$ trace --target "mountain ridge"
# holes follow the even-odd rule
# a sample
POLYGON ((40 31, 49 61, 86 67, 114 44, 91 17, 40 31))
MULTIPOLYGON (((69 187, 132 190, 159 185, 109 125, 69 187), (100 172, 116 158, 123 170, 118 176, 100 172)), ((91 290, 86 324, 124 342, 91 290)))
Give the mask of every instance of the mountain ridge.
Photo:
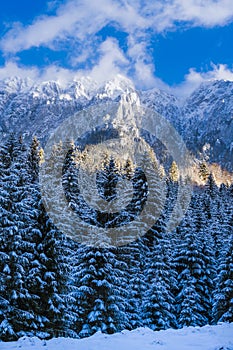
POLYGON ((65 86, 55 81, 36 83, 29 79, 23 79, 15 77, 0 81, 0 133, 2 140, 11 132, 22 134, 28 139, 34 134, 42 141, 63 121, 73 114, 84 108, 107 101, 118 101, 124 93, 131 94, 132 98, 139 101, 144 106, 152 109, 168 119, 182 136, 188 148, 200 161, 219 164, 223 168, 229 171, 233 171, 233 82, 221 80, 210 81, 203 83, 187 98, 181 103, 178 98, 167 92, 157 89, 142 91, 136 90, 132 81, 118 74, 114 79, 100 84, 88 78, 83 78, 71 82, 65 86))

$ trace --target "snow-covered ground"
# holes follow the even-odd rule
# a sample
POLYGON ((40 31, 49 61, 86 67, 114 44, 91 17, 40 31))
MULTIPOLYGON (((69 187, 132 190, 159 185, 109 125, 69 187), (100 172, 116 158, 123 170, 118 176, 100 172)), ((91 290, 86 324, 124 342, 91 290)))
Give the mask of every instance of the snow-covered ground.
POLYGON ((23 337, 16 342, 0 343, 0 350, 26 349, 40 350, 153 350, 209 350, 233 350, 233 323, 228 324, 222 324, 215 326, 193 327, 189 327, 178 330, 171 329, 164 331, 154 332, 147 328, 139 328, 133 331, 124 331, 113 335, 109 335, 98 333, 88 338, 80 339, 56 338, 46 341, 40 340, 37 338, 31 338, 23 337))

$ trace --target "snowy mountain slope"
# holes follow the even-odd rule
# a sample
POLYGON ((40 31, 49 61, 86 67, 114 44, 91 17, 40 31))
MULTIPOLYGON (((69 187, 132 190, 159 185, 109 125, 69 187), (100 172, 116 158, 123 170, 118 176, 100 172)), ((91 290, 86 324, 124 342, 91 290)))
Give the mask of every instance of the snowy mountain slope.
POLYGON ((21 84, 19 87, 19 80, 13 79, 15 80, 3 82, 0 86, 0 104, 1 112, 0 131, 2 131, 3 136, 10 132, 26 133, 27 135, 37 134, 39 138, 43 138, 64 119, 76 111, 88 101, 89 101, 89 97, 82 85, 78 83, 73 83, 68 93, 65 89, 62 89, 56 82, 46 82, 41 84, 37 84, 25 87, 25 81, 21 79, 21 84))
POLYGON ((39 139, 45 139, 51 131, 52 131, 64 120, 86 106, 93 104, 102 102, 107 99, 114 99, 126 92, 130 92, 134 91, 133 85, 128 79, 118 76, 112 80, 100 86, 95 82, 87 78, 71 82, 68 86, 64 87, 53 81, 34 84, 30 81, 17 78, 8 79, 0 82, 0 133, 3 138, 10 132, 16 132, 19 134, 25 134, 29 136, 36 134, 39 139))
POLYGON ((165 117, 175 126, 177 130, 180 130, 181 118, 181 109, 179 100, 174 96, 158 89, 154 89, 147 91, 143 91, 140 95, 140 99, 142 103, 142 104, 154 110, 165 117))
POLYGON ((215 81, 203 84, 187 99, 182 110, 182 119, 183 127, 182 134, 189 148, 197 154, 200 153, 205 158, 211 162, 217 162, 227 169, 233 171, 233 82, 225 81, 215 81))
POLYGON ((45 140, 48 136, 60 123, 71 115, 83 108, 93 104, 102 103, 107 100, 118 100, 123 93, 132 93, 138 96, 142 104, 156 111, 168 119, 182 135, 191 151, 200 159, 218 163, 229 171, 233 171, 233 83, 228 81, 213 81, 203 84, 182 104, 172 95, 157 89, 142 92, 136 91, 131 81, 119 75, 112 80, 100 85, 88 78, 82 78, 78 81, 74 81, 65 87, 53 81, 34 84, 30 79, 11 78, 0 82, 0 135, 3 139, 10 132, 15 132, 22 134, 31 139, 31 135, 36 134, 40 140, 45 140))
POLYGON ((55 338, 48 341, 31 338, 23 337, 16 342, 0 343, 0 350, 8 350, 19 349, 28 350, 32 349, 37 350, 41 349, 48 350, 120 350, 157 350, 229 350, 233 350, 233 323, 229 324, 223 324, 215 326, 193 327, 189 327, 178 330, 169 329, 164 331, 154 332, 148 328, 141 328, 131 331, 124 331, 111 335, 103 334, 99 332, 88 338, 81 339, 55 338))

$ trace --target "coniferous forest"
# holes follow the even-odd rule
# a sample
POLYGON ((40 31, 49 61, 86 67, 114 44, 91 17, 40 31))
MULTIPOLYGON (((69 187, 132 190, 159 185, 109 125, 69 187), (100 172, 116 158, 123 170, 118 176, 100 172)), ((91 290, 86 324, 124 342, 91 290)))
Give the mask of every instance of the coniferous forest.
MULTIPOLYGON (((177 179, 172 172, 166 177, 167 195, 166 205, 161 216, 144 236, 125 246, 101 248, 82 245, 67 237, 55 227, 45 210, 41 196, 38 175, 43 152, 35 137, 29 147, 25 145, 23 139, 11 135, 0 147, 0 339, 4 341, 15 340, 24 335, 48 338, 59 336, 72 337, 87 337, 98 331, 113 333, 126 329, 131 330, 140 326, 146 326, 154 330, 211 324, 222 322, 233 322, 233 185, 216 185, 213 175, 206 173, 205 185, 194 187, 190 205, 181 223, 173 232, 167 232, 165 227, 177 194, 177 179)), ((83 204, 75 180, 75 169, 72 157, 65 163, 64 176, 64 187, 67 197, 77 214, 82 215, 83 204)), ((114 159, 110 158, 105 163, 97 178, 101 196, 110 201, 115 195, 114 190, 118 172, 114 159)), ((124 172, 133 182, 139 194, 134 199, 133 208, 139 211, 146 196, 146 181, 139 169, 133 169, 129 161, 125 165, 124 172)), ((97 220, 99 225, 105 225, 109 219, 86 212, 86 220, 97 220)))

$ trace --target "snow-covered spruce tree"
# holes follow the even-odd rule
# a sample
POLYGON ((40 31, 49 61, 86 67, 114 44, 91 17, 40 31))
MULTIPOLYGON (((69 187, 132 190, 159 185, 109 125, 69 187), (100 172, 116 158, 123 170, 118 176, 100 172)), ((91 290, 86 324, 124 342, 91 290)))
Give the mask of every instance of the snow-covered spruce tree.
POLYGON ((219 192, 220 194, 218 198, 218 213, 217 217, 218 219, 218 225, 221 231, 219 237, 218 236, 219 246, 219 255, 220 257, 225 254, 224 253, 225 249, 229 242, 231 238, 231 236, 233 232, 233 196, 231 196, 230 189, 223 184, 221 184, 219 192))
MULTIPOLYGON (((42 205, 37 178, 39 155, 38 145, 35 138, 28 155, 21 139, 17 141, 12 134, 5 146, 1 148, 2 161, 1 168, 0 200, 1 204, 0 247, 1 256, 0 271, 1 284, 0 293, 1 306, 0 327, 1 338, 5 340, 16 339, 23 335, 51 336, 55 333, 53 329, 62 328, 63 316, 61 309, 65 309, 60 294, 65 294, 65 288, 64 280, 66 276, 65 271, 59 261, 63 259, 65 250, 63 245, 59 253, 54 249, 55 245, 51 238, 57 231, 48 227, 48 219, 42 205), (57 296, 57 305, 58 303, 56 318, 53 313, 54 300, 57 296)), ((58 248, 60 243, 56 242, 58 248)))
POLYGON ((203 265, 200 281, 199 291, 201 295, 202 302, 203 308, 203 316, 206 318, 209 325, 212 321, 212 313, 213 295, 215 284, 214 286, 214 281, 216 277, 216 260, 214 256, 214 245, 212 237, 208 230, 203 229, 203 230, 197 233, 197 243, 200 248, 202 257, 203 265))
POLYGON ((178 181, 173 181, 169 175, 166 179, 166 191, 167 189, 166 196, 166 201, 165 203, 163 212, 166 219, 166 221, 173 219, 173 220, 175 219, 171 217, 174 206, 176 204, 177 194, 179 186, 179 185, 178 181))
POLYGON ((145 263, 146 253, 150 250, 144 245, 144 241, 140 238, 123 247, 119 247, 117 251, 120 258, 122 260, 126 263, 126 267, 125 274, 127 277, 128 292, 127 305, 127 313, 129 321, 130 329, 134 329, 143 325, 142 312, 143 297, 146 290, 147 286, 145 279, 145 263))
MULTIPOLYGON (((127 265, 126 263, 116 248, 98 248, 80 245, 77 249, 74 260, 73 269, 73 290, 70 294, 75 301, 72 308, 72 312, 76 314, 76 320, 75 331, 82 337, 88 336, 98 331, 109 333, 113 333, 129 327, 129 323, 127 313, 129 307, 127 303, 128 296, 127 281, 127 265)), ((108 213, 103 213, 99 210, 90 208, 83 197, 79 188, 78 178, 79 164, 81 161, 81 166, 87 166, 88 170, 91 165, 91 159, 88 154, 89 150, 85 149, 83 154, 74 148, 69 161, 67 158, 67 168, 64 176, 63 183, 67 194, 67 198, 73 210, 85 221, 93 226, 93 234, 95 231, 95 225, 103 227, 113 220, 117 221, 119 216, 113 217, 108 213)), ((97 174, 97 184, 99 195, 104 199, 109 202, 115 198, 114 193, 116 186, 116 181, 117 171, 114 160, 110 157, 105 159, 106 161, 101 169, 97 174)), ((90 193, 94 192, 89 188, 87 189, 90 193)), ((93 201, 98 200, 93 197, 93 201)))
POLYGON ((176 328, 175 305, 175 300, 172 292, 176 286, 175 271, 173 270, 169 255, 169 241, 164 236, 154 243, 153 250, 149 251, 146 262, 145 278, 148 288, 144 294, 143 307, 143 315, 144 325, 149 327, 154 330, 157 330, 171 328, 176 328))
MULTIPOLYGON (((80 246, 77 251, 74 269, 74 282, 76 289, 71 295, 76 299, 74 311, 77 315, 76 330, 81 337, 89 336, 99 330, 108 333, 113 333, 126 328, 130 329, 140 324, 138 315, 136 315, 136 303, 132 302, 129 285, 132 286, 132 278, 131 274, 132 262, 130 259, 139 259, 136 255, 137 247, 123 248, 100 248, 80 246), (135 255, 128 258, 127 253, 130 249, 134 251, 135 255)), ((110 213, 103 213, 99 210, 85 210, 86 205, 80 195, 77 178, 76 166, 75 161, 81 161, 89 165, 88 152, 86 150, 75 158, 71 159, 70 165, 63 181, 68 193, 68 197, 73 207, 86 222, 89 219, 95 231, 94 225, 104 227, 114 223, 120 226, 121 222, 128 219, 127 210, 123 213, 117 213, 115 216, 110 213)), ((120 167, 116 166, 115 161, 111 156, 106 154, 103 165, 97 172, 97 186, 99 196, 109 202, 115 199, 117 182, 120 176, 126 175, 124 171, 120 174, 120 167)), ((131 215, 135 215, 134 214, 131 207, 131 215)), ((98 199, 93 198, 92 203, 98 199)), ((138 202, 135 195, 134 200, 138 202)))
MULTIPOLYGON (((162 237, 162 232, 163 228, 162 221, 150 216, 149 220, 153 219, 154 225, 142 238, 140 232, 133 237, 132 236, 133 242, 124 247, 121 248, 122 255, 127 263, 128 269, 129 286, 130 294, 130 309, 128 312, 132 329, 137 327, 143 325, 143 298, 148 286, 145 276, 146 270, 146 258, 152 246, 158 239, 162 237)), ((154 193, 154 203, 159 211, 161 205, 160 200, 160 187, 158 184, 158 176, 160 176, 158 164, 152 153, 144 153, 142 161, 144 168, 138 167, 127 160, 125 167, 126 173, 126 177, 133 182, 134 195, 129 207, 131 215, 137 220, 137 217, 143 209, 147 199, 149 189, 146 174, 150 177, 150 186, 154 187, 151 189, 154 193), (154 164, 154 168, 150 167, 154 164)), ((128 230, 127 235, 130 235, 130 225, 128 225, 128 230)), ((153 212, 147 215, 153 215, 153 212)), ((135 225, 133 221, 131 225, 135 225)))
POLYGON ((210 232, 214 242, 214 252, 216 260, 216 263, 219 263, 219 259, 221 259, 222 254, 224 250, 225 246, 229 241, 231 226, 232 226, 230 222, 232 215, 232 202, 229 196, 227 189, 224 185, 221 185, 219 191, 215 183, 212 175, 210 175, 202 195, 202 199, 199 203, 199 207, 202 212, 205 216, 206 220, 206 226, 205 230, 210 232))
POLYGON ((214 244, 213 248, 213 252, 215 257, 216 264, 218 264, 219 260, 221 258, 223 251, 224 247, 222 233, 222 228, 216 216, 215 220, 211 220, 208 222, 207 220, 206 232, 207 230, 210 234, 212 238, 212 240, 214 244))
MULTIPOLYGON (((123 255, 127 262, 129 274, 130 306, 129 314, 131 326, 133 328, 143 325, 144 305, 143 300, 146 292, 149 286, 146 276, 148 266, 146 264, 146 258, 157 242, 162 238, 165 229, 164 214, 158 219, 150 216, 149 220, 153 219, 154 223, 153 227, 149 229, 143 237, 140 237, 140 231, 137 236, 141 238, 135 237, 133 242, 122 248, 123 255)), ((135 215, 136 220, 141 212, 147 199, 148 191, 149 190, 148 185, 147 178, 144 171, 146 166, 146 174, 150 176, 150 185, 154 194, 154 204, 157 210, 162 210, 159 181, 158 180, 158 176, 162 177, 158 167, 158 164, 152 153, 143 155, 143 160, 144 169, 135 167, 128 172, 131 173, 131 180, 133 181, 134 187, 135 195, 131 203, 132 207, 137 210, 131 212, 135 215), (154 164, 154 168, 150 167, 154 164)), ((130 224, 129 226, 127 234, 130 234, 130 224)), ((126 167, 129 171, 129 160, 126 167)), ((148 214, 153 216, 153 213, 148 214)))
POLYGON ((69 308, 70 297, 69 292, 70 287, 68 283, 69 279, 70 268, 68 256, 70 253, 70 248, 67 239, 54 226, 50 219, 48 218, 46 213, 42 214, 43 221, 43 230, 44 236, 42 241, 37 248, 40 254, 40 258, 43 263, 42 275, 43 283, 43 287, 40 291, 40 297, 41 315, 46 319, 44 331, 48 333, 50 337, 55 336, 75 336, 75 332, 71 331, 74 316, 70 313, 69 308))
POLYGON ((78 315, 76 327, 76 332, 78 332, 80 337, 84 337, 89 336, 100 330, 105 333, 112 333, 129 328, 129 321, 127 315, 127 309, 128 289, 127 280, 125 276, 125 271, 127 267, 125 263, 118 259, 115 248, 111 249, 97 248, 85 246, 80 246, 77 252, 77 261, 74 270, 75 283, 77 287, 76 294, 76 305, 78 315))
POLYGON ((149 192, 153 193, 153 203, 151 202, 152 205, 155 210, 155 212, 148 213, 148 217, 149 221, 154 223, 152 227, 147 231, 143 238, 144 245, 148 247, 149 249, 153 249, 155 243, 157 243, 160 238, 162 238, 165 231, 166 223, 166 206, 167 202, 163 203, 162 198, 162 191, 166 185, 165 181, 161 184, 162 181, 165 180, 163 170, 159 165, 157 160, 153 152, 149 150, 148 154, 144 154, 143 157, 144 169, 147 171, 145 176, 144 172, 139 179, 139 185, 145 191, 140 195, 139 200, 140 205, 143 209, 143 206, 147 199, 147 196, 149 192), (150 178, 149 187, 148 184, 146 174, 150 178))
MULTIPOLYGON (((39 208, 38 226, 43 234, 41 240, 37 243, 38 259, 40 264, 41 286, 39 289, 40 304, 40 311, 45 321, 43 331, 48 333, 50 337, 53 336, 78 336, 72 329, 75 316, 70 307, 70 303, 73 303, 74 301, 70 294, 72 287, 70 283, 72 260, 71 262, 73 243, 59 231, 47 214, 41 198, 38 204, 39 208)), ((63 151, 61 143, 54 146, 53 154, 48 167, 52 168, 47 170, 47 182, 48 186, 46 190, 50 192, 50 186, 56 187, 56 176, 52 176, 56 170, 56 163, 63 151)), ((57 205, 57 222, 63 219, 61 215, 59 217, 59 203, 52 203, 57 205)))
POLYGON ((208 323, 210 323, 212 319, 212 312, 211 312, 213 296, 214 284, 214 280, 216 276, 216 264, 217 264, 215 252, 216 252, 216 243, 213 238, 212 225, 210 229, 208 221, 203 210, 203 193, 198 193, 194 195, 195 203, 193 207, 193 217, 195 222, 196 238, 197 243, 202 259, 203 266, 200 280, 200 292, 202 296, 202 301, 204 310, 203 313, 208 320, 208 323))
POLYGON ((212 173, 211 172, 207 179, 204 189, 204 196, 203 205, 204 211, 208 221, 214 218, 217 212, 217 199, 219 195, 219 191, 214 179, 214 177, 212 173))
MULTIPOLYGON (((83 176, 82 183, 82 190, 86 191, 90 196, 90 202, 92 202, 92 207, 86 201, 79 186, 79 178, 80 164, 85 170, 85 165, 90 163, 90 153, 89 147, 82 152, 71 142, 70 150, 67 154, 64 167, 64 171, 62 183, 63 183, 63 188, 65 192, 66 198, 72 210, 77 214, 80 219, 89 224, 94 225, 98 224, 97 221, 97 211, 94 207, 93 202, 95 199, 93 195, 96 185, 88 183, 88 177, 83 176)), ((72 226, 71 228, 71 235, 74 234, 72 226)))
POLYGON ((99 191, 99 195, 104 199, 109 202, 116 198, 117 193, 116 188, 118 180, 117 169, 113 157, 110 157, 110 159, 105 161, 103 165, 104 165, 103 170, 98 171, 97 174, 97 187, 99 191))
MULTIPOLYGON (((142 210, 148 194, 148 190, 153 191, 154 197, 154 205, 156 210, 161 213, 160 217, 158 218, 151 213, 150 214, 149 220, 153 219, 154 225, 147 231, 145 235, 123 248, 124 252, 129 255, 128 263, 129 275, 130 278, 129 283, 131 294, 130 303, 132 307, 130 314, 129 312, 132 328, 144 324, 148 325, 144 322, 145 314, 145 298, 148 302, 148 291, 150 288, 150 281, 147 277, 154 251, 154 246, 160 243, 164 236, 166 223, 165 222, 165 213, 161 201, 161 188, 159 178, 162 179, 162 174, 159 169, 157 161, 152 153, 143 155, 144 163, 144 169, 136 168, 133 175, 133 179, 137 185, 133 187, 136 189, 136 208, 142 210), (150 176, 150 186, 154 188, 149 188, 146 176, 150 176), (144 172, 146 166, 146 175, 144 172), (133 309, 137 312, 132 312, 133 309)), ((135 218, 141 212, 139 211, 135 214, 135 218)))
POLYGON ((202 248, 196 236, 193 212, 190 207, 180 229, 182 232, 182 239, 178 246, 174 256, 174 262, 178 276, 177 275, 178 288, 178 292, 176 297, 178 326, 180 327, 187 326, 206 325, 210 319, 207 311, 208 305, 205 305, 206 301, 205 280, 205 270, 204 272, 205 264, 203 258, 202 248))
POLYGON ((14 283, 12 273, 17 267, 17 263, 11 262, 12 258, 11 255, 15 254, 14 239, 14 234, 18 229, 15 223, 18 218, 11 210, 12 200, 11 192, 13 192, 13 180, 10 175, 14 157, 16 140, 12 134, 3 146, 2 144, 0 151, 1 156, 0 173, 1 171, 0 186, 0 212, 1 210, 0 219, 0 337, 2 340, 13 339, 17 338, 13 327, 12 320, 13 307, 11 305, 11 300, 12 288, 14 287, 14 283))
POLYGON ((207 181, 205 185, 205 193, 209 195, 210 197, 214 199, 218 194, 219 192, 218 188, 215 181, 214 177, 212 173, 210 173, 207 179, 207 181))
POLYGON ((34 194, 30 182, 30 175, 28 167, 26 149, 21 139, 18 140, 12 135, 2 150, 3 159, 1 185, 1 209, 2 213, 1 218, 0 234, 1 246, 0 250, 4 252, 3 258, 1 261, 1 300, 7 308, 3 308, 2 322, 0 328, 1 337, 7 340, 13 339, 25 334, 33 334, 38 327, 40 322, 37 318, 31 305, 36 298, 31 292, 27 282, 27 277, 30 270, 34 252, 35 244, 29 238, 29 234, 36 234, 36 227, 34 231, 33 219, 34 213, 28 198, 33 198, 34 194))
MULTIPOLYGON (((171 196, 173 189, 175 193, 176 184, 171 188, 173 184, 172 180, 170 186, 164 181, 163 186, 167 186, 167 190, 170 189, 164 204, 162 206, 161 197, 161 190, 164 190, 158 180, 158 175, 162 181, 163 175, 159 169, 158 164, 154 158, 150 159, 154 164, 154 171, 158 171, 156 176, 150 175, 153 179, 150 183, 155 194, 154 203, 158 212, 160 211, 160 216, 154 219, 155 223, 145 235, 142 239, 145 246, 149 248, 146 253, 144 267, 144 282, 146 286, 142 302, 142 312, 143 324, 155 330, 164 329, 171 327, 176 327, 173 291, 176 287, 175 273, 172 267, 170 259, 170 249, 167 238, 166 229, 166 223, 169 217, 169 205, 172 200, 171 196)), ((173 182, 176 183, 176 177, 173 182)))
MULTIPOLYGON (((126 266, 125 275, 127 279, 128 290, 127 307, 126 311, 128 316, 130 329, 134 329, 142 325, 142 303, 143 295, 146 289, 146 285, 144 277, 145 259, 148 248, 144 243, 144 240, 140 237, 140 233, 130 229, 130 223, 131 219, 137 217, 143 207, 147 191, 146 179, 142 171, 136 168, 131 159, 128 158, 119 173, 131 183, 133 187, 133 197, 129 187, 128 192, 124 186, 124 190, 119 194, 122 202, 122 207, 124 207, 124 215, 119 219, 124 223, 124 222, 128 223, 125 234, 128 238, 132 235, 131 240, 133 241, 125 245, 117 248, 117 254, 120 259, 125 262, 126 266), (125 207, 128 198, 131 198, 131 202, 125 207)), ((135 225, 133 221, 131 225, 135 225)))
POLYGON ((224 255, 222 256, 218 271, 218 276, 216 279, 216 289, 214 292, 213 317, 214 323, 221 322, 233 322, 233 235, 231 235, 231 238, 224 255))

